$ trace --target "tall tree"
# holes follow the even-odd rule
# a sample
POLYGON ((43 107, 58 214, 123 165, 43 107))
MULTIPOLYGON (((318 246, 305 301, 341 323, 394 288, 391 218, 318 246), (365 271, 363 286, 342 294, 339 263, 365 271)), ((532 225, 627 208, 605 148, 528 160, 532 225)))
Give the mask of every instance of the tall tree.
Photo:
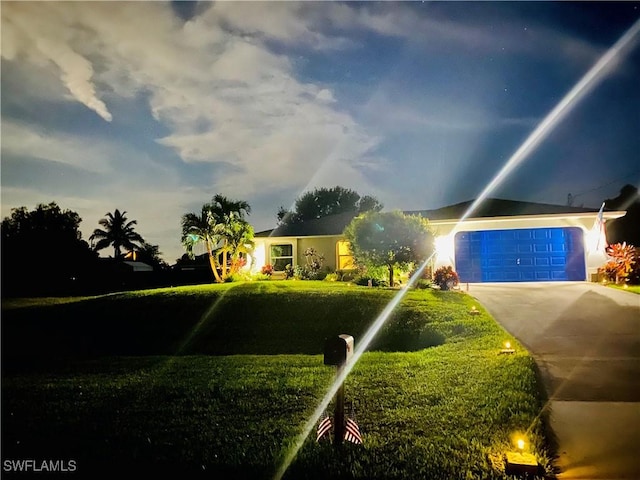
POLYGON ((249 214, 251 209, 247 201, 235 201, 221 195, 215 195, 211 202, 203 205, 200 214, 188 213, 182 216, 182 242, 190 258, 194 256, 193 249, 196 244, 204 243, 208 254, 210 266, 216 282, 223 282, 231 272, 228 267, 228 259, 231 258, 233 271, 234 259, 237 259, 241 249, 248 249, 253 237, 253 230, 245 219, 245 214, 249 214), (217 259, 222 256, 222 263, 217 259))
POLYGON ((434 236, 427 220, 419 216, 411 215, 406 215, 399 211, 385 212, 370 211, 360 215, 352 220, 345 230, 344 235, 349 242, 356 264, 375 266, 386 266, 389 273, 389 285, 394 286, 394 268, 407 268, 414 264, 420 264, 428 258, 434 251, 434 236))
POLYGON ((11 209, 11 215, 2 221, 1 231, 3 294, 14 294, 68 293, 76 290, 81 286, 87 287, 97 256, 82 237, 79 227, 81 219, 77 212, 62 209, 54 202, 47 204, 39 204, 32 212, 23 206, 11 209))
POLYGON ((292 224, 320 218, 331 215, 347 212, 362 213, 366 211, 381 211, 383 206, 376 198, 368 195, 361 197, 356 191, 339 186, 331 188, 322 187, 306 193, 297 198, 294 208, 291 212, 281 206, 277 213, 277 219, 280 224, 292 224))
POLYGON ((640 195, 637 188, 627 183, 620 191, 620 195, 612 199, 606 199, 605 204, 606 208, 612 210, 625 210, 626 214, 623 217, 607 221, 605 225, 607 240, 609 244, 621 243, 625 243, 640 247, 640 195))
POLYGON ((374 211, 378 212, 383 209, 384 205, 380 202, 373 196, 366 195, 361 197, 357 203, 358 214, 363 213, 370 211, 374 211))
POLYGON ((121 212, 117 209, 112 213, 108 212, 105 217, 98 222, 104 229, 95 229, 89 239, 95 251, 101 250, 110 246, 114 247, 114 258, 119 259, 122 254, 122 248, 130 251, 141 248, 139 244, 144 242, 143 238, 133 229, 137 222, 136 220, 128 220, 126 216, 126 211, 121 212))

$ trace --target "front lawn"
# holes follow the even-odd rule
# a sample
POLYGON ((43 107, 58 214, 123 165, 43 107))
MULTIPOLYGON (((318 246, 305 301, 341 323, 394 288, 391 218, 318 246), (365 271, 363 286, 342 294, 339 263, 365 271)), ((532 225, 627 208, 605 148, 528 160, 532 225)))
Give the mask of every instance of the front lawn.
MULTIPOLYGON (((325 393, 336 371, 323 364, 322 347, 325 336, 349 332, 357 341, 396 291, 318 282, 259 282, 157 290, 105 296, 40 307, 16 302, 3 309, 3 351, 2 408, 3 458, 76 459, 78 473, 92 478, 102 473, 178 471, 190 477, 198 472, 230 478, 272 478, 292 442, 325 393)), ((515 432, 527 433, 539 461, 549 470, 549 447, 540 413, 543 404, 532 358, 479 307, 481 315, 468 314, 475 300, 461 292, 410 291, 369 352, 365 353, 345 383, 347 402, 352 403, 364 443, 336 450, 328 443, 317 444, 312 432, 284 478, 429 478, 456 479, 505 478, 501 454, 511 447, 515 432), (515 355, 497 355, 503 341, 508 339, 517 347, 515 355)))
POLYGON ((631 293, 640 294, 640 285, 620 285, 613 283, 611 283, 606 285, 609 286, 609 287, 629 292, 631 293))

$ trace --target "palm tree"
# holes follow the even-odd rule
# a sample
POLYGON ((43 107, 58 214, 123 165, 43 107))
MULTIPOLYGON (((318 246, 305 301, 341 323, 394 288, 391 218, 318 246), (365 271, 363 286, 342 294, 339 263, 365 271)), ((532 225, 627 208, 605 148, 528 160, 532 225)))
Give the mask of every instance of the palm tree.
POLYGON ((244 213, 249 214, 251 209, 247 201, 233 201, 222 195, 217 194, 212 198, 211 211, 217 225, 217 231, 221 238, 222 244, 221 250, 223 254, 222 259, 222 272, 223 280, 228 274, 227 262, 229 254, 233 255, 228 246, 229 237, 233 229, 235 223, 240 222, 246 223, 244 217, 244 213))
POLYGON ((253 240, 254 234, 253 228, 249 223, 244 220, 239 218, 236 213, 232 213, 227 219, 225 223, 224 238, 225 243, 223 247, 224 257, 229 255, 231 263, 229 267, 229 276, 238 272, 242 265, 241 258, 241 254, 248 254, 252 252, 255 245, 253 240))
POLYGON ((182 242, 185 247, 190 258, 193 258, 193 247, 199 243, 204 243, 206 247, 212 272, 217 282, 223 282, 229 274, 227 266, 228 256, 231 255, 232 260, 238 256, 240 247, 236 246, 235 239, 232 247, 229 241, 238 227, 236 224, 248 224, 244 219, 244 214, 250 213, 250 205, 245 201, 233 201, 224 196, 217 194, 212 198, 212 202, 203 205, 200 214, 188 213, 182 216, 182 242), (217 257, 222 252, 221 274, 218 273, 218 262, 217 257))
POLYGON ((193 248, 196 244, 204 242, 209 258, 210 267, 217 283, 222 281, 217 270, 217 265, 214 253, 214 248, 217 248, 219 241, 219 236, 215 228, 215 221, 214 223, 210 204, 204 204, 201 210, 201 214, 189 213, 183 215, 181 223, 182 229, 182 242, 190 258, 194 258, 193 248))
POLYGON ((135 242, 144 243, 143 239, 138 233, 134 231, 134 225, 138 224, 136 220, 129 221, 125 215, 127 211, 120 212, 117 208, 112 215, 109 211, 104 218, 97 222, 105 229, 95 229, 89 239, 94 250, 98 251, 113 245, 114 251, 114 257, 119 259, 123 248, 130 251, 140 247, 135 242))

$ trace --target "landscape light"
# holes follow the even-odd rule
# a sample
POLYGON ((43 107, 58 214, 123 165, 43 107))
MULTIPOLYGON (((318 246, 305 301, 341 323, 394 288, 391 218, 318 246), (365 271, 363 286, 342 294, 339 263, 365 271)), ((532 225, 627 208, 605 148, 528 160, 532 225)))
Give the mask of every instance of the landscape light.
POLYGON ((505 458, 506 474, 509 475, 524 476, 535 475, 539 473, 540 468, 534 455, 524 451, 527 443, 523 437, 519 436, 515 441, 517 451, 507 452, 505 458))
POLYGON ((512 348, 511 342, 507 340, 507 341, 504 342, 503 347, 500 351, 500 354, 511 354, 515 353, 515 349, 512 348))

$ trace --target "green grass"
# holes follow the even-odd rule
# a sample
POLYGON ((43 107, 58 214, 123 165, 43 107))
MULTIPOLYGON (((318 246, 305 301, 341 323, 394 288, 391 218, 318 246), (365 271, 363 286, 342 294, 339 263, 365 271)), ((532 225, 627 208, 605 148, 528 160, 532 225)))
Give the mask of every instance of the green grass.
MULTIPOLYGON (((336 372, 322 363, 322 348, 324 336, 349 332, 357 341, 396 291, 318 282, 261 282, 156 290, 82 299, 72 303, 42 306, 14 304, 3 310, 3 354, 12 353, 3 363, 2 396, 3 458, 76 458, 79 474, 140 469, 140 473, 175 470, 188 475, 203 472, 228 478, 271 478, 306 420, 321 399, 336 372)), ((474 300, 461 292, 410 291, 370 352, 364 354, 345 383, 347 401, 353 402, 365 445, 337 449, 309 437, 286 474, 286 478, 419 478, 466 479, 505 478, 501 455, 511 444, 515 431, 528 432, 534 452, 549 471, 550 451, 540 413, 543 404, 532 358, 479 307, 481 314, 473 317, 468 312, 474 300), (496 354, 504 340, 509 338, 519 351, 510 357, 496 354)))
POLYGON ((19 308, 34 307, 39 307, 47 305, 57 305, 69 303, 74 303, 94 298, 96 297, 39 297, 35 298, 10 298, 2 300, 2 310, 10 310, 19 308))
POLYGON ((609 287, 629 292, 631 293, 640 294, 640 285, 626 285, 626 289, 624 285, 619 285, 612 283, 611 283, 606 285, 609 286, 609 287))

